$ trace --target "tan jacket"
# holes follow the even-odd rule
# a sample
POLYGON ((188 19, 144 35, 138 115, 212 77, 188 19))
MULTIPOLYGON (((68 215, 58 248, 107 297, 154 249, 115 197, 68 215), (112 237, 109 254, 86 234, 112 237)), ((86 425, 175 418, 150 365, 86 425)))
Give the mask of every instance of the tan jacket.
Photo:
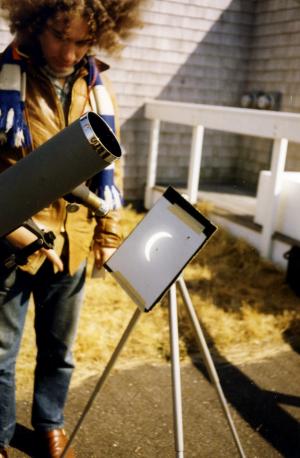
MULTIPOLYGON (((54 232, 56 236, 55 247, 59 255, 62 250, 65 235, 69 239, 69 270, 72 275, 78 268, 82 261, 88 257, 93 238, 99 242, 104 247, 117 247, 121 239, 119 219, 119 212, 115 211, 110 212, 107 217, 96 219, 89 216, 88 210, 83 206, 75 213, 66 212, 67 203, 62 197, 34 216, 34 220, 40 225, 54 232)), ((32 137, 33 149, 35 149, 82 115, 87 111, 91 110, 87 84, 84 78, 87 72, 85 68, 82 68, 72 88, 71 101, 66 118, 62 106, 51 83, 46 76, 34 67, 29 66, 27 73, 26 106, 26 116, 32 137)), ((23 149, 14 149, 0 146, 0 172, 29 153, 23 149)), ((45 258, 41 253, 35 253, 30 258, 24 269, 33 274, 38 270, 45 258)), ((115 183, 121 190, 121 167, 118 160, 115 165, 115 183)), ((101 75, 104 84, 110 91, 108 79, 101 75)), ((117 135, 119 134, 118 119, 117 121, 117 135)), ((103 65, 99 62, 100 72, 103 65)), ((26 177, 24 177, 24 187, 26 184, 26 177)))

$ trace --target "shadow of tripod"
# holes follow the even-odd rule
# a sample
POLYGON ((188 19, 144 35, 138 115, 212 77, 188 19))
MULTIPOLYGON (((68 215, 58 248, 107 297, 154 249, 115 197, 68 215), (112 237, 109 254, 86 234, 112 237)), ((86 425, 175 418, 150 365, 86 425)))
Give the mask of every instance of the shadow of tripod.
MULTIPOLYGON (((177 301, 176 294, 176 285, 178 285, 181 296, 196 335, 197 341, 205 363, 211 381, 215 388, 223 411, 227 421, 240 457, 245 458, 246 456, 243 449, 236 429, 225 397, 210 353, 195 310, 193 305, 184 280, 181 275, 171 286, 168 291, 169 322, 170 334, 171 359, 172 377, 173 409, 174 434, 176 458, 184 458, 184 443, 181 386, 179 348, 178 323, 177 301)), ((119 355, 138 320, 141 314, 141 310, 137 307, 133 315, 103 372, 100 377, 78 421, 60 458, 65 457, 68 450, 98 394, 103 386, 119 355)))

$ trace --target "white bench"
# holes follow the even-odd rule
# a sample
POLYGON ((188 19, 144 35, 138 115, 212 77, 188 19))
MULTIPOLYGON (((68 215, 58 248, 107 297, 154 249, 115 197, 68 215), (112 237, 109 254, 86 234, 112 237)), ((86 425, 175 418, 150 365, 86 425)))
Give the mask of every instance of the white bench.
MULTIPOLYGON (((300 245, 300 172, 284 172, 278 204, 276 219, 274 223, 274 231, 278 232, 283 235, 298 240, 300 245)), ((260 171, 257 193, 256 208, 254 217, 254 221, 262 226, 265 219, 266 208, 268 208, 268 200, 271 190, 271 171, 260 171)))

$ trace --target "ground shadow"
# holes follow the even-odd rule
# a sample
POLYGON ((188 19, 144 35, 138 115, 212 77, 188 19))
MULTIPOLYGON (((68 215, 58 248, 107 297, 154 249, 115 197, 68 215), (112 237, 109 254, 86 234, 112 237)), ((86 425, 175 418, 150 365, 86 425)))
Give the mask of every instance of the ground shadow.
POLYGON ((291 323, 289 327, 283 332, 283 337, 285 341, 289 344, 294 351, 300 354, 300 319, 294 319, 291 323))
MULTIPOLYGON (((222 389, 227 401, 249 425, 250 427, 284 456, 284 457, 293 458, 299 457, 300 451, 300 428, 298 420, 283 409, 279 404, 283 404, 296 407, 300 407, 300 397, 286 394, 261 388, 253 379, 248 376, 239 368, 231 363, 219 353, 213 344, 213 340, 203 325, 201 325, 207 344, 209 344, 210 350, 213 354, 213 359, 219 362, 217 370, 222 389)), ((207 369, 203 361, 198 358, 192 358, 195 366, 207 380, 214 384, 210 379, 207 369)), ((187 342, 188 348, 191 342, 187 342)))
POLYGON ((18 423, 17 422, 15 433, 10 446, 29 456, 37 458, 36 439, 34 431, 18 423))
MULTIPOLYGON (((279 403, 300 407, 300 398, 297 396, 291 396, 273 391, 264 390, 238 368, 227 361, 223 358, 224 365, 218 366, 218 374, 223 391, 228 403, 236 409, 241 417, 247 422, 252 429, 267 441, 285 457, 292 458, 299 457, 300 449, 300 429, 298 421, 280 407, 279 403)), ((203 363, 196 362, 195 365, 200 372, 209 380, 208 375, 203 363)))

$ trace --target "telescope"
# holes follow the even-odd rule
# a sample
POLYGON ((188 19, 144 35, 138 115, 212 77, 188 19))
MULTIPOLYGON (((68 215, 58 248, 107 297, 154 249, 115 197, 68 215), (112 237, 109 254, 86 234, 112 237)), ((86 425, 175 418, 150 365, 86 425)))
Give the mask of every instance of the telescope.
POLYGON ((97 173, 121 157, 121 147, 113 132, 106 122, 98 115, 93 112, 88 112, 15 164, 0 174, 0 237, 4 236, 18 227, 26 220, 59 198, 69 193, 97 173))

